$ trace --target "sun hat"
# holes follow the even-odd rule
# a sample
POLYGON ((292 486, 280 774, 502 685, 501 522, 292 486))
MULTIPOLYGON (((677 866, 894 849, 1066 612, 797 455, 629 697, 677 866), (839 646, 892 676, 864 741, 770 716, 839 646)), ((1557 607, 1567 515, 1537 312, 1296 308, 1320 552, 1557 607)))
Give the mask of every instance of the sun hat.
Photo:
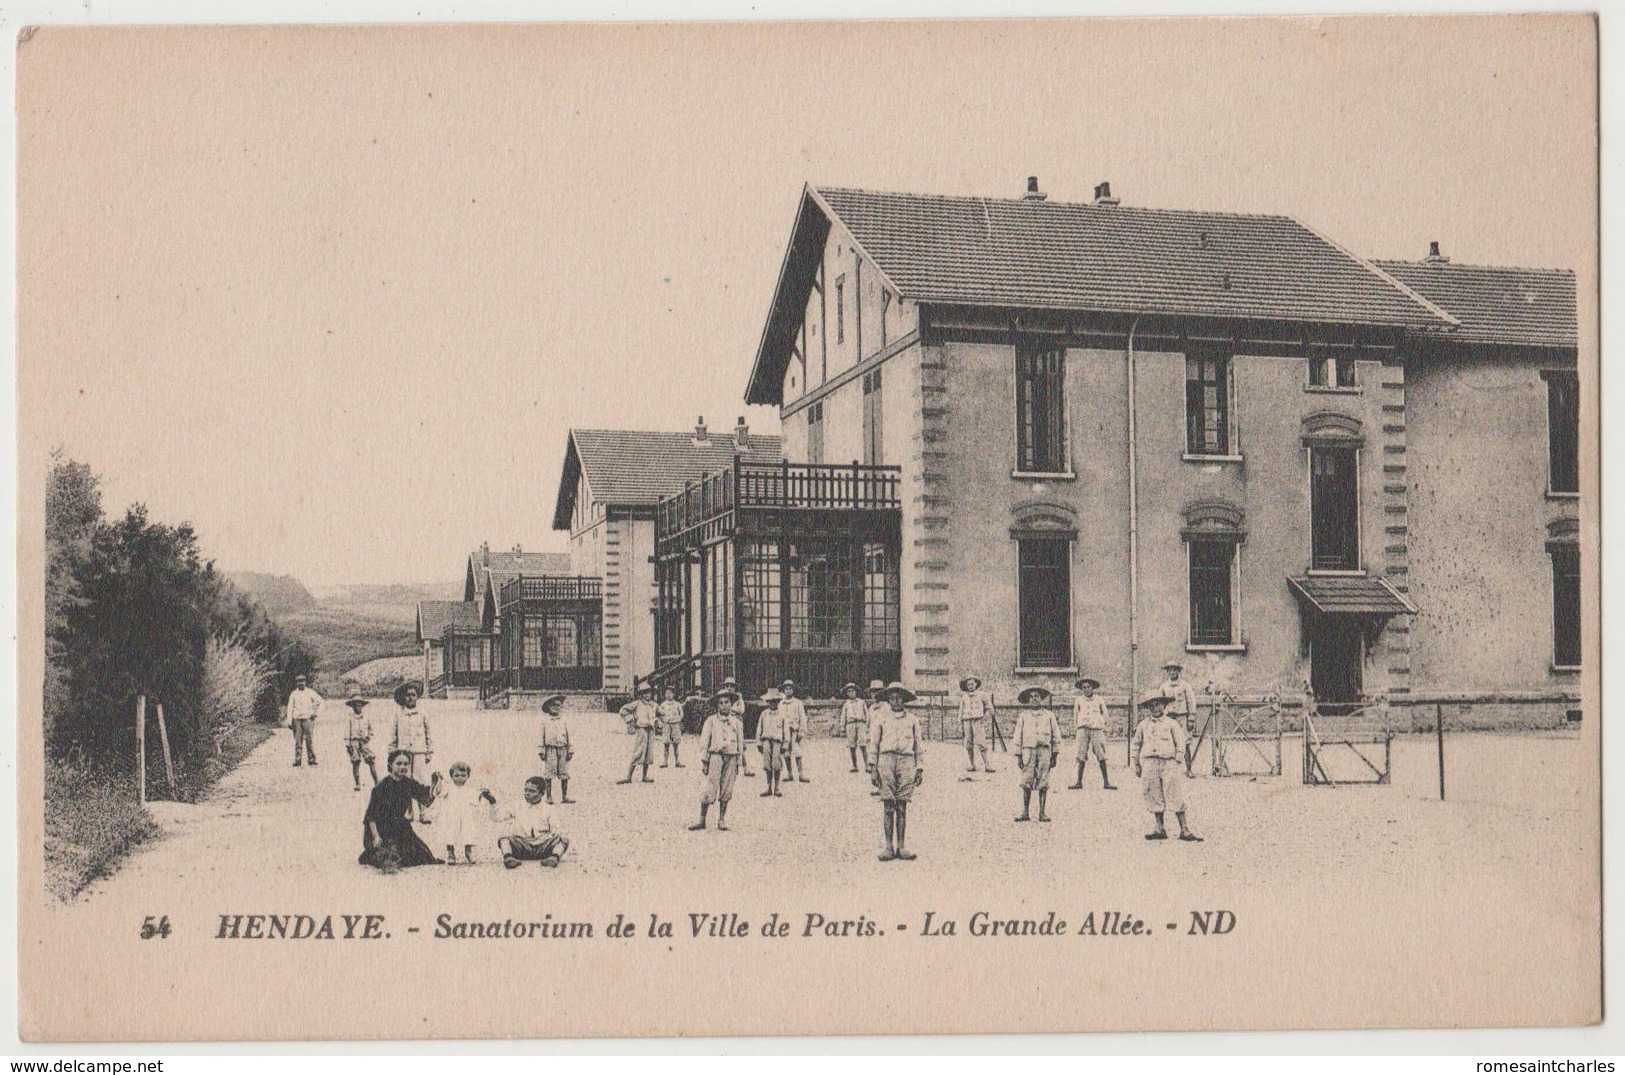
POLYGON ((345 700, 343 704, 351 708, 356 712, 360 712, 362 708, 369 704, 369 700, 358 696, 354 696, 345 700))
POLYGON ((397 705, 404 705, 403 697, 408 688, 418 692, 420 699, 422 695, 422 689, 420 684, 415 681, 409 680, 398 685, 393 692, 393 698, 397 705))
POLYGON ((959 682, 959 687, 961 691, 967 691, 971 689, 968 684, 974 682, 979 690, 982 684, 982 680, 977 675, 969 675, 962 678, 959 682))
POLYGON ((1091 677, 1080 677, 1073 686, 1080 688, 1087 686, 1097 689, 1101 686, 1099 681, 1091 677))
POLYGON ((1018 695, 1018 703, 1023 705, 1042 704, 1050 700, 1051 692, 1046 688, 1039 686, 1030 686, 1021 691, 1018 695))
POLYGON ((770 688, 762 695, 761 700, 764 702, 780 702, 784 700, 785 696, 781 691, 775 688, 770 688))
POLYGON ((544 699, 541 703, 541 707, 545 710, 557 702, 562 707, 566 700, 566 696, 559 693, 555 693, 544 699))
POLYGON ((904 696, 903 700, 906 704, 916 700, 916 694, 898 681, 893 681, 885 686, 884 691, 884 695, 888 697, 895 692, 901 692, 904 696))

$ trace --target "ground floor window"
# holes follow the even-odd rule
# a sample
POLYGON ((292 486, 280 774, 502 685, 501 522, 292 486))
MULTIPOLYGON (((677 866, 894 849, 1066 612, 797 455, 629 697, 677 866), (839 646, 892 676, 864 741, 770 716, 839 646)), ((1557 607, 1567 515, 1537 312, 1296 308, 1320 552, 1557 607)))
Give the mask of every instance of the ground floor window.
POLYGON ((1189 638, 1191 645, 1204 646, 1231 645, 1235 643, 1234 588, 1237 543, 1227 540, 1192 540, 1188 542, 1189 572, 1190 623, 1189 638))
POLYGON ((739 643, 746 649, 781 649, 781 578, 779 548, 775 541, 751 541, 741 544, 740 553, 739 643))
POLYGON ((1018 662, 1023 668, 1068 667, 1071 661, 1070 594, 1070 538, 1026 537, 1018 540, 1019 587, 1019 643, 1018 662))
POLYGON ((1553 665, 1562 668, 1578 668, 1581 663, 1581 615, 1579 546, 1558 545, 1551 548, 1553 591, 1553 665))
POLYGON ((882 543, 868 543, 863 546, 863 596, 861 649, 865 651, 897 650, 900 646, 899 609, 900 591, 897 561, 882 543))

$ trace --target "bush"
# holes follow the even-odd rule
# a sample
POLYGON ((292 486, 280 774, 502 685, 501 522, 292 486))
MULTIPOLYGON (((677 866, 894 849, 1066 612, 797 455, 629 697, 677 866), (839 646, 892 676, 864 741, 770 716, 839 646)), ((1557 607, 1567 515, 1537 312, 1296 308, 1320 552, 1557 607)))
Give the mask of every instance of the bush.
POLYGON ((133 775, 48 759, 45 774, 44 853, 47 887, 60 899, 68 899, 105 874, 129 849, 159 834, 159 827, 137 802, 133 775))
POLYGON ((239 726, 254 719, 257 704, 263 695, 271 693, 273 671, 236 639, 214 636, 207 641, 205 652, 203 686, 203 712, 211 716, 211 756, 221 757, 224 740, 239 726))

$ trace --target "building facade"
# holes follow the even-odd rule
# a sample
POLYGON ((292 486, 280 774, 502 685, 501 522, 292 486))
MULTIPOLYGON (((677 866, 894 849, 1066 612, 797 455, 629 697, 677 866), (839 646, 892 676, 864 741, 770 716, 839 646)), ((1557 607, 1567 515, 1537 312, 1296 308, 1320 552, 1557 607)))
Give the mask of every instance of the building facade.
POLYGON ((570 534, 569 573, 602 579, 603 611, 603 689, 607 692, 629 691, 636 677, 649 675, 655 666, 655 617, 656 609, 654 516, 658 501, 731 466, 736 456, 754 464, 778 463, 782 457, 779 437, 752 434, 741 418, 731 433, 711 432, 700 418, 692 432, 627 431, 574 429, 569 432, 553 522, 553 528, 570 534))
POLYGON ((1164 660, 1181 660, 1197 685, 1232 691, 1312 690, 1329 705, 1426 691, 1532 691, 1572 685, 1578 646, 1576 527, 1575 326, 1573 274, 1363 260, 1290 217, 1139 209, 1119 204, 1104 185, 1090 205, 1050 203, 1033 187, 1023 199, 949 198, 807 187, 803 194, 745 400, 781 407, 785 459, 796 465, 847 461, 900 468, 899 605, 902 674, 918 687, 943 690, 974 672, 1005 696, 1028 684, 1060 689, 1085 672, 1119 693, 1159 681, 1164 660))

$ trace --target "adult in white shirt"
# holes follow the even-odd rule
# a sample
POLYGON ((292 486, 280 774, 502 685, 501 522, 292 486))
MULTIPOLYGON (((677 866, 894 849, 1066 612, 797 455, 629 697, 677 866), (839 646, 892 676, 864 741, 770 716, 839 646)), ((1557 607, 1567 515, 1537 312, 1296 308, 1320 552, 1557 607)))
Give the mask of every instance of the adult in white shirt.
POLYGON ((302 674, 295 677, 295 687, 287 700, 287 714, 293 734, 294 751, 293 766, 300 767, 302 763, 301 754, 301 744, 303 747, 304 759, 313 767, 317 765, 313 747, 313 728, 320 707, 324 699, 319 693, 309 687, 307 676, 302 674))

